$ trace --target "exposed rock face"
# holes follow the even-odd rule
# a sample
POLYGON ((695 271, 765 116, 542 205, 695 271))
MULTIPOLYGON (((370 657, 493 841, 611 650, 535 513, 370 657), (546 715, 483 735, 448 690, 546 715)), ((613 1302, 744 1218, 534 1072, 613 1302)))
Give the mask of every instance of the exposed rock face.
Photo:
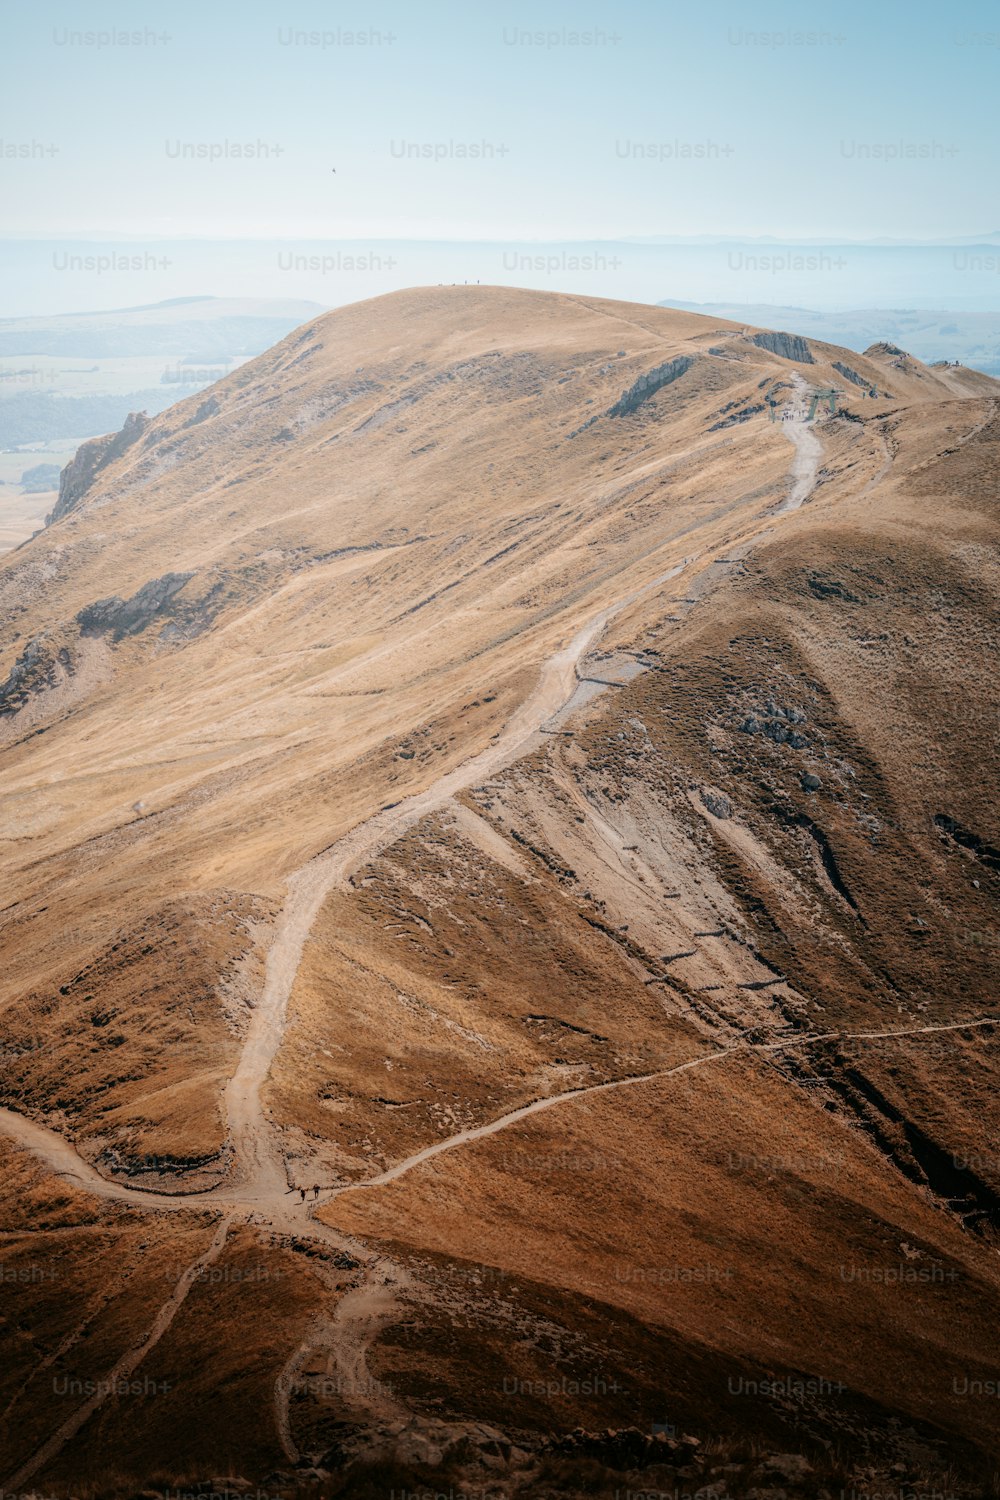
POLYGON ((871 382, 869 381, 841 361, 834 361, 833 368, 845 378, 855 385, 864 388, 870 388, 871 382))
POLYGON ((708 431, 715 431, 742 423, 765 411, 767 406, 763 403, 758 404, 752 404, 717 421, 709 426, 708 431))
POLYGON ((613 417, 620 417, 632 413, 644 402, 685 373, 693 365, 693 360, 685 355, 666 362, 643 375, 629 388, 623 394, 606 415, 613 417))
POLYGON ((220 406, 217 396, 210 396, 199 405, 194 415, 183 425, 187 428, 194 426, 219 412, 220 406))
POLYGON ((116 639, 139 633, 147 627, 156 616, 162 613, 173 598, 194 575, 190 573, 169 573, 144 584, 128 601, 115 596, 96 601, 79 612, 77 618, 82 630, 92 634, 113 632, 116 639))
POLYGON ((71 655, 67 647, 56 645, 44 636, 37 636, 30 641, 13 666, 7 678, 0 686, 0 715, 15 714, 32 695, 55 683, 59 675, 59 670, 72 671, 73 667, 71 655))
POLYGON ((592 1432, 579 1428, 552 1442, 552 1448, 558 1452, 575 1454, 599 1461, 612 1469, 621 1471, 657 1463, 695 1465, 699 1463, 699 1439, 686 1435, 676 1437, 661 1433, 650 1435, 633 1428, 592 1432))
POLYGON ((806 341, 802 337, 778 331, 763 331, 753 336, 749 342, 783 358, 806 364, 816 363, 806 341))
POLYGON ((135 442, 145 430, 150 420, 145 412, 130 413, 120 431, 89 440, 81 445, 68 465, 61 471, 58 500, 47 520, 48 525, 57 521, 76 508, 91 486, 97 474, 135 442))

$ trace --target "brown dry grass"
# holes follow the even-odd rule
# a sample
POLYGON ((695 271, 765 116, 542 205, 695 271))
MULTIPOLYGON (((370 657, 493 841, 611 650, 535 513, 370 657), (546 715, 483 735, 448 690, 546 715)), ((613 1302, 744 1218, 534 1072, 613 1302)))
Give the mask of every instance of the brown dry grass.
MULTIPOLYGON (((70 653, 3 750, 4 873, 17 897, 4 913, 2 1102, 50 1120, 90 1157, 199 1159, 222 1146, 221 1100, 287 874, 384 803, 420 789, 488 743, 531 690, 539 664, 596 610, 688 557, 688 571, 618 617, 601 647, 644 652, 656 669, 595 699, 560 736, 414 829, 327 900, 308 945, 266 1099, 296 1169, 353 1179, 546 1093, 666 1067, 744 1038, 946 1023, 989 1011, 1000 950, 995 851, 996 427, 985 377, 886 372, 895 400, 847 403, 858 420, 824 424, 823 480, 803 510, 775 518, 792 450, 764 417, 710 433, 726 402, 750 402, 791 367, 693 315, 494 289, 458 288, 397 295, 324 318, 219 385, 215 414, 182 402, 103 473, 81 507, 0 567, 3 665, 40 636, 70 653), (169 615, 107 648, 109 672, 73 671, 79 609, 174 570, 194 573, 169 615), (634 416, 577 430, 646 370, 681 352, 696 364, 634 416), (806 709, 804 749, 739 731, 771 698, 806 709), (734 816, 712 820, 699 798, 705 787, 729 797, 734 816), (979 845, 927 828, 939 812, 979 845)), ((997 1297, 993 1161, 952 1202, 948 1159, 988 1153, 996 1099, 996 1040, 986 1029, 733 1058, 692 1073, 567 1103, 324 1209, 326 1220, 380 1247, 412 1277, 368 1359, 423 1419, 510 1424, 525 1436, 677 1418, 735 1461, 756 1442, 797 1450, 840 1441, 845 1475, 869 1448, 887 1475, 907 1426, 920 1431, 922 1474, 954 1459, 968 1494, 970 1451, 997 1452, 994 1407, 955 1392, 964 1376, 989 1375, 997 1297), (844 1382, 838 1398, 807 1410, 733 1397, 728 1381, 785 1372, 844 1382), (510 1403, 502 1384, 597 1368, 626 1394, 510 1403), (902 1264, 940 1271, 942 1279, 896 1287, 844 1279, 839 1267, 902 1264)), ((307 1256, 247 1227, 229 1241, 223 1267, 260 1254, 287 1273, 255 1288, 200 1285, 146 1363, 171 1390, 139 1407, 108 1403, 41 1477, 50 1493, 120 1493, 154 1477, 268 1471, 282 1462, 271 1403, 276 1375, 299 1345, 327 1358, 322 1319, 340 1294, 307 1256)), ((73 1287, 3 1286, 15 1339, 4 1390, 15 1396, 11 1470, 63 1416, 33 1376, 87 1316, 70 1361, 97 1375, 149 1327, 161 1264, 193 1259, 212 1221, 98 1207, 3 1146, 11 1261, 66 1244, 73 1287)), ((303 1448, 345 1418, 344 1404, 301 1402, 292 1417, 303 1448)), ((601 1467, 533 1474, 570 1494, 608 1483, 601 1467)), ((407 1472, 388 1454, 355 1491, 407 1472)))

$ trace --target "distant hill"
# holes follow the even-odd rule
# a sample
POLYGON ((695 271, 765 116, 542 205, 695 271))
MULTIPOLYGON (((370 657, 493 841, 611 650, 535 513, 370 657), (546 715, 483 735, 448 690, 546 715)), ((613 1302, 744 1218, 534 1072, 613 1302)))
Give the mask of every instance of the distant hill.
POLYGON ((319 304, 300 300, 220 298, 207 296, 180 298, 149 305, 91 313, 0 320, 0 449, 81 438, 119 428, 130 411, 144 410, 155 416, 196 387, 204 387, 247 358, 261 353, 325 310, 319 304), (86 367, 67 368, 63 361, 87 361, 86 367))
POLYGON ((321 304, 299 300, 218 298, 206 296, 172 299, 160 303, 122 309, 48 317, 0 319, 0 356, 51 355, 79 358, 105 358, 150 355, 206 359, 261 353, 300 325, 325 311, 321 304))
POLYGON ((40 463, 25 470, 21 477, 21 484, 24 494, 44 493, 58 488, 60 469, 58 464, 40 463))
POLYGON ((0 402, 0 450, 19 448, 27 444, 80 438, 119 429, 130 411, 144 410, 151 415, 160 413, 180 398, 182 393, 176 388, 165 385, 157 389, 120 394, 65 396, 42 392, 20 393, 0 402))

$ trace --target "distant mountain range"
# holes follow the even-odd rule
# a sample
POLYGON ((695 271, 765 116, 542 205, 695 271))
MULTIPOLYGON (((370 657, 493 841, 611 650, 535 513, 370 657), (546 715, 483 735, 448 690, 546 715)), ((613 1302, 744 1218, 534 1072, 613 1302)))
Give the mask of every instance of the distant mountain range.
POLYGON ((948 310, 894 309, 863 309, 841 312, 829 312, 793 306, 758 303, 715 302, 701 303, 668 299, 657 304, 764 327, 786 330, 861 351, 877 340, 890 339, 925 362, 956 361, 991 374, 1000 374, 1000 312, 959 312, 948 310))
MULTIPOLYGON (((10 314, 56 314, 66 308, 93 309, 112 303, 132 310, 133 322, 143 316, 140 302, 175 309, 178 324, 193 323, 205 290, 224 289, 229 299, 246 299, 244 315, 282 317, 282 312, 266 312, 259 299, 277 297, 271 304, 300 323, 319 311, 411 287, 472 284, 513 286, 648 302, 667 297, 701 303, 768 303, 835 310, 892 307, 992 311, 1000 307, 1000 232, 929 242, 877 240, 712 236, 462 239, 212 239, 107 241, 0 238, 0 309, 10 314)), ((58 345, 73 352, 93 348, 98 325, 111 315, 103 312, 61 330, 74 341, 58 345)), ((137 348, 132 328, 115 330, 115 341, 101 347, 125 351, 137 348)), ((239 326, 217 330, 221 341, 241 343, 239 326)), ((24 316, 12 331, 19 337, 33 327, 24 316)))
POLYGON ((325 310, 320 304, 307 301, 196 296, 107 311, 0 320, 0 449, 87 437, 119 428, 130 411, 143 410, 154 416, 191 391, 212 383, 245 359, 261 353, 325 310))
POLYGON ((945 236, 926 239, 885 237, 803 237, 790 240, 768 235, 754 236, 747 235, 645 236, 626 236, 622 243, 677 245, 709 244, 714 245, 740 244, 808 246, 825 246, 836 245, 863 248, 878 248, 885 247, 918 249, 981 246, 1000 246, 1000 230, 972 236, 945 236))
POLYGON ((93 358, 155 355, 210 360, 229 355, 252 355, 262 352, 298 326, 325 311, 321 304, 301 300, 246 299, 200 296, 175 298, 158 303, 101 312, 76 313, 59 316, 0 319, 0 356, 43 354, 93 358))

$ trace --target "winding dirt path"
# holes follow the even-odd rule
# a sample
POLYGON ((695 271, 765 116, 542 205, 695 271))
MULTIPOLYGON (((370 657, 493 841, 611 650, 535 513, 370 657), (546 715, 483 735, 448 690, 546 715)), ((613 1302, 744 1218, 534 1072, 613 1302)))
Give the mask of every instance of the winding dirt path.
MULTIPOLYGON (((306 1341, 289 1356, 274 1385, 274 1416, 281 1448, 292 1462, 300 1457, 291 1432, 288 1404, 308 1348, 332 1349, 337 1393, 350 1408, 387 1418, 403 1414, 389 1391, 370 1378, 366 1351, 394 1312, 406 1274, 383 1256, 370 1254, 313 1215, 314 1205, 290 1198, 278 1129, 265 1116, 261 1093, 285 1030, 288 1002, 308 936, 327 895, 365 862, 459 792, 490 777, 539 743, 544 723, 570 705, 579 688, 578 666, 616 616, 684 571, 699 556, 686 558, 592 615, 542 666, 537 686, 494 742, 422 791, 380 811, 290 876, 285 906, 267 960, 263 993, 224 1099, 240 1179, 202 1191, 158 1192, 107 1179, 81 1157, 71 1140, 9 1109, 0 1109, 0 1132, 93 1196, 153 1213, 211 1206, 223 1215, 208 1246, 184 1273, 140 1342, 127 1351, 93 1392, 4 1484, 16 1493, 59 1454, 122 1382, 129 1378, 172 1325, 201 1272, 222 1254, 232 1223, 241 1216, 287 1235, 306 1233, 341 1248, 348 1246, 365 1267, 364 1280, 312 1323, 306 1341)), ((504 1131, 537 1114, 590 1096, 668 1079, 741 1055, 768 1054, 835 1041, 871 1042, 1000 1025, 1000 1017, 981 1018, 876 1031, 819 1033, 756 1043, 742 1041, 658 1071, 580 1087, 529 1102, 481 1126, 462 1131, 426 1147, 374 1177, 327 1190, 322 1201, 389 1184, 444 1153, 504 1131)), ((796 450, 790 470, 791 490, 778 511, 795 511, 808 499, 817 481, 823 447, 804 410, 809 388, 797 373, 791 415, 781 428, 796 450)), ((997 409, 991 401, 982 420, 960 442, 968 441, 984 428, 997 409)), ((884 463, 866 490, 883 479, 893 460, 884 442, 884 463)), ((678 546, 676 536, 663 545, 678 546)))
MULTIPOLYGON (((594 613, 563 646, 543 663, 535 690, 515 712, 494 742, 425 789, 379 811, 289 876, 285 903, 266 961, 262 998, 254 1011, 236 1069, 225 1089, 225 1109, 239 1177, 232 1184, 201 1191, 156 1192, 109 1181, 81 1159, 72 1144, 13 1111, 0 1109, 0 1130, 29 1148, 59 1174, 68 1176, 103 1198, 154 1208, 180 1207, 188 1200, 281 1209, 283 1218, 289 1215, 287 1174, 278 1129, 268 1119, 263 1108, 263 1088, 285 1032, 288 1003, 309 933, 328 895, 367 860, 392 843, 427 814, 438 810, 458 792, 483 781, 533 748, 545 723, 571 704, 580 686, 578 666, 616 616, 681 574, 700 554, 680 561, 594 613)), ((815 484, 821 447, 803 419, 807 388, 801 376, 795 375, 798 419, 785 425, 798 452, 792 466, 793 490, 781 509, 797 508, 815 484)), ((677 546, 679 538, 673 536, 663 547, 677 546)), ((435 1154, 443 1147, 439 1143, 427 1149, 435 1154)))
POLYGON ((85 1190, 105 1199, 158 1209, 176 1209, 191 1205, 191 1195, 180 1197, 130 1187, 106 1178, 80 1156, 74 1144, 53 1130, 9 1109, 0 1108, 0 1132, 28 1150, 47 1165, 57 1175, 71 1178, 85 1190))
POLYGON ((578 688, 577 666, 616 615, 679 575, 692 559, 684 560, 594 614, 565 645, 544 663, 535 691, 515 712, 496 741, 425 789, 377 813, 290 876, 286 903, 267 959, 263 993, 252 1019, 240 1060, 225 1092, 227 1117, 242 1181, 266 1198, 283 1194, 288 1186, 277 1134, 263 1112, 262 1089, 284 1034, 288 1002, 309 933, 329 892, 344 882, 368 859, 395 841, 422 818, 443 807, 456 793, 487 779, 530 749, 546 721, 569 704, 578 688))
POLYGON ((397 1180, 423 1163, 457 1147, 495 1134, 531 1116, 573 1100, 673 1077, 703 1066, 723 1061, 737 1055, 773 1053, 830 1041, 868 1041, 1000 1025, 1000 1017, 984 1017, 960 1022, 936 1024, 876 1032, 832 1032, 785 1038, 767 1043, 741 1043, 693 1058, 670 1068, 577 1088, 541 1098, 507 1113, 484 1125, 461 1131, 416 1153, 376 1176, 332 1191, 327 1201, 346 1192, 381 1186, 397 1180))
MULTIPOLYGON (((279 1129, 266 1118, 261 1093, 285 1031, 289 998, 310 931, 327 896, 365 862, 459 792, 488 778, 541 742, 541 730, 548 720, 571 704, 579 688, 578 666, 616 616, 682 573, 697 557, 686 557, 596 612, 543 664, 535 690, 515 712, 495 741, 424 790, 382 809, 290 876, 287 899, 267 958, 263 991, 224 1099, 239 1178, 230 1183, 196 1192, 157 1192, 109 1180, 81 1158, 71 1140, 9 1109, 0 1109, 0 1132, 30 1151, 55 1172, 102 1199, 153 1212, 211 1205, 223 1215, 208 1248, 189 1266, 140 1343, 123 1355, 99 1386, 5 1484, 15 1492, 55 1458, 169 1329, 201 1271, 221 1255, 232 1223, 240 1214, 284 1234, 308 1233, 342 1247, 350 1242, 313 1216, 313 1205, 290 1199, 279 1129)), ((289 1403, 307 1349, 318 1346, 333 1349, 338 1393, 351 1407, 386 1417, 400 1414, 390 1392, 376 1388, 367 1367, 367 1350, 395 1309, 397 1289, 405 1273, 385 1259, 350 1244, 366 1268, 363 1282, 340 1298, 333 1315, 325 1313, 312 1324, 306 1341, 288 1359, 274 1384, 274 1417, 281 1448, 292 1462, 299 1458, 290 1424, 289 1403)), ((671 1077, 743 1052, 768 1051, 829 1039, 813 1037, 737 1046, 697 1057, 666 1070, 575 1089, 533 1101, 484 1125, 436 1142, 366 1182, 344 1184, 324 1194, 324 1200, 392 1182, 442 1153, 502 1131, 535 1114, 586 1096, 671 1077)), ((803 421, 787 434, 798 449, 792 467, 793 489, 782 509, 797 509, 815 484, 821 448, 803 421)), ((984 1020, 915 1030, 945 1030, 989 1023, 984 1020)), ((663 546, 677 548, 680 538, 672 537, 663 546)))
MULTIPOLYGON (((80 1157, 74 1146, 54 1132, 10 1110, 0 1109, 0 1131, 27 1147, 58 1174, 70 1177, 101 1198, 152 1209, 176 1209, 191 1201, 266 1211, 288 1225, 308 1219, 307 1205, 288 1202, 288 1180, 278 1130, 264 1114, 263 1087, 284 1036, 289 999, 309 933, 329 893, 378 852, 394 842, 422 818, 444 806, 456 793, 487 779, 538 744, 544 724, 571 704, 580 686, 578 666, 616 616, 678 576, 701 556, 697 554, 685 558, 596 612, 542 666, 534 692, 514 713, 499 736, 489 745, 425 789, 379 811, 292 874, 287 881, 287 897, 267 958, 262 996, 254 1012, 239 1060, 225 1091, 225 1108, 239 1176, 232 1183, 199 1191, 157 1192, 107 1180, 80 1157)), ((796 373, 795 418, 784 424, 797 451, 792 467, 793 490, 780 509, 798 508, 816 481, 821 445, 803 417, 808 388, 796 373)), ((491 1134, 522 1117, 579 1094, 644 1081, 636 1079, 612 1082, 537 1101, 472 1132, 430 1146, 368 1183, 371 1187, 391 1180, 461 1141, 491 1134)), ((668 1071, 714 1060, 714 1055, 668 1071)), ((671 538, 663 546, 676 546, 679 538, 671 538)))
MULTIPOLYGON (((785 1037, 769 1042, 741 1042, 700 1055, 668 1068, 574 1088, 528 1102, 482 1125, 464 1129, 417 1152, 373 1177, 323 1190, 321 1202, 327 1203, 344 1194, 386 1185, 445 1152, 498 1133, 534 1115, 582 1098, 669 1078, 739 1055, 767 1054, 834 1041, 842 1042, 887 1040, 1000 1025, 1000 1016, 986 1016, 956 1021, 874 1031, 837 1031, 785 1037)), ((207 1189, 198 1195, 171 1196, 151 1193, 108 1181, 76 1155, 74 1147, 54 1131, 6 1110, 0 1110, 0 1130, 61 1173, 75 1178, 85 1190, 105 1199, 156 1210, 175 1210, 187 1207, 218 1206, 232 1213, 270 1210, 265 1216, 268 1225, 294 1234, 316 1225, 312 1202, 289 1201, 285 1188, 275 1200, 256 1183, 250 1190, 226 1186, 207 1189)))

